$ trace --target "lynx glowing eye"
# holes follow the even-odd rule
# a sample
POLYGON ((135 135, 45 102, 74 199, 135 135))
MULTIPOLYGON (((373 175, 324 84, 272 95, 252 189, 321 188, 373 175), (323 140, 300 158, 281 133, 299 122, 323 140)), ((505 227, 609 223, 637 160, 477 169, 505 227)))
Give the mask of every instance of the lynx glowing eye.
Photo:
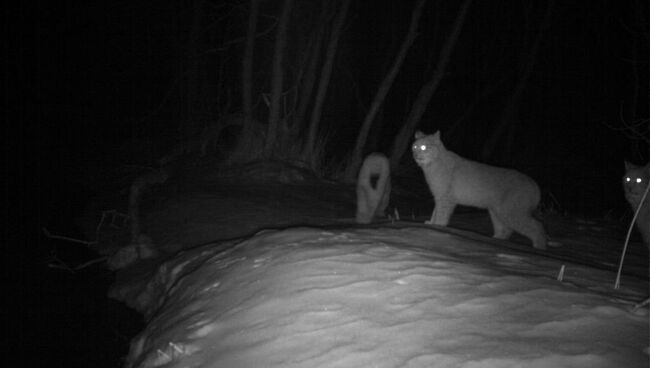
POLYGON ((637 178, 636 180, 637 181, 635 182, 640 184, 642 181, 642 179, 641 178, 637 178))
POLYGON ((419 148, 421 151, 425 151, 427 148, 427 146, 425 145, 420 145, 419 148))
POLYGON ((632 180, 628 177, 626 177, 625 180, 626 182, 630 182, 632 180))

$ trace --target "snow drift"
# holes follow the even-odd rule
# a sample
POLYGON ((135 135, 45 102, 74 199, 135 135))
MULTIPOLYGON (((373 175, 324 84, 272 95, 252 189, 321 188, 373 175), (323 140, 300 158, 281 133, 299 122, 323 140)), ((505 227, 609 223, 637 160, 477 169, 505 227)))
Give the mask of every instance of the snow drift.
POLYGON ((556 281, 559 262, 532 255, 500 253, 497 247, 422 228, 328 230, 309 228, 296 228, 282 231, 264 232, 240 242, 223 243, 187 251, 160 266, 138 297, 139 307, 149 321, 145 330, 132 341, 126 367, 310 367, 648 367, 648 309, 633 311, 632 304, 604 292, 603 282, 612 283, 611 274, 578 266, 567 267, 563 282, 556 281))

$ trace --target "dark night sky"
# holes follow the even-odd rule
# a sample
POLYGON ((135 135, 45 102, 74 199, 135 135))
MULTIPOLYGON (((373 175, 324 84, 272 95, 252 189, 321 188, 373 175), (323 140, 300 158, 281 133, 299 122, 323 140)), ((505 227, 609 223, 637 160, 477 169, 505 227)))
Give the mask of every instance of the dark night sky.
MULTIPOLYGON (((142 136, 167 143, 177 127, 182 96, 177 88, 184 51, 178 40, 183 38, 189 13, 188 2, 164 1, 45 2, 36 1, 8 12, 4 32, 15 36, 5 47, 8 77, 4 90, 11 95, 7 114, 17 127, 5 144, 6 150, 21 157, 15 170, 26 175, 20 184, 59 203, 82 197, 83 179, 89 166, 123 165, 139 153, 128 148, 141 145, 142 136)), ((647 46, 647 24, 644 36, 634 33, 632 1, 557 1, 519 110, 520 125, 516 131, 515 155, 508 157, 510 165, 527 171, 568 209, 579 212, 600 211, 623 207, 619 181, 624 157, 642 163, 643 159, 629 140, 606 125, 620 125, 620 110, 630 102, 633 81, 631 71, 635 39, 647 46)), ((526 28, 521 0, 498 2, 474 1, 440 87, 432 99, 420 126, 425 132, 448 129, 464 113, 485 87, 497 86, 483 97, 446 143, 449 148, 468 158, 477 158, 483 140, 492 127, 515 80, 526 28)), ((324 118, 344 145, 338 149, 348 149, 357 123, 364 117, 359 105, 367 105, 405 33, 413 1, 353 1, 339 51, 324 118), (361 100, 356 101, 355 87, 361 100)), ((406 114, 422 83, 432 74, 441 46, 458 11, 458 2, 429 1, 420 23, 420 32, 384 105, 383 143, 389 143, 406 114)), ((210 25, 205 30, 214 41, 241 37, 242 13, 230 2, 223 2, 231 8, 229 25, 210 25)), ((534 1, 531 14, 532 32, 537 29, 547 1, 534 1)), ((648 49, 642 46, 636 59, 643 63, 641 80, 647 80, 648 49)), ((647 117, 647 83, 642 84, 640 111, 647 117)), ((240 46, 233 46, 227 51, 232 65, 239 64, 240 46)), ((237 84, 239 70, 233 68, 228 75, 237 84)), ((219 13, 221 2, 212 2, 211 12, 219 13)), ((263 51, 255 66, 264 68, 263 51)), ((264 41, 272 44, 272 32, 264 41)))

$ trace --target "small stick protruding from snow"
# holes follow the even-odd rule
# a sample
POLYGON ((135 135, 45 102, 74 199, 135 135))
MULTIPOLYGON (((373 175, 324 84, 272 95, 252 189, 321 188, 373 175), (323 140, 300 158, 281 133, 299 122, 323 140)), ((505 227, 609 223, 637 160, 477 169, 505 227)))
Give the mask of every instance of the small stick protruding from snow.
POLYGON ((648 195, 650 188, 650 183, 646 188, 644 193, 636 209, 633 217, 630 223, 621 255, 619 265, 615 282, 614 289, 619 289, 620 285, 621 276, 623 263, 625 258, 626 251, 628 246, 631 233, 637 218, 644 202, 648 195))
POLYGON ((650 304, 650 298, 648 298, 643 301, 636 304, 633 309, 635 311, 639 309, 644 307, 645 306, 650 304))
POLYGON ((563 281, 563 278, 565 270, 565 265, 563 264, 560 269, 557 278, 557 280, 561 282, 563 281))
POLYGON ((394 208, 394 218, 396 221, 400 221, 400 217, 399 212, 397 208, 394 208))

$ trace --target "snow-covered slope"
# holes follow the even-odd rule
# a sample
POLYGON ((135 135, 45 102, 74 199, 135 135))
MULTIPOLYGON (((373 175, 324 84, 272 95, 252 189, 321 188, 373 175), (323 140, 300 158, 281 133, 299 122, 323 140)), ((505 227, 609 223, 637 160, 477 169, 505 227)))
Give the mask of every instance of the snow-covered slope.
POLYGON ((621 290, 617 299, 607 292, 613 281, 610 273, 567 264, 562 283, 556 280, 560 264, 555 261, 532 255, 500 252, 496 247, 433 230, 418 228, 394 229, 389 228, 328 230, 309 228, 297 228, 282 231, 264 232, 232 246, 212 245, 185 252, 161 266, 140 297, 142 310, 150 319, 147 328, 133 340, 126 366, 140 367, 388 367, 648 367, 648 309, 633 310, 632 305, 620 298, 642 299, 645 295, 633 290, 621 290))

